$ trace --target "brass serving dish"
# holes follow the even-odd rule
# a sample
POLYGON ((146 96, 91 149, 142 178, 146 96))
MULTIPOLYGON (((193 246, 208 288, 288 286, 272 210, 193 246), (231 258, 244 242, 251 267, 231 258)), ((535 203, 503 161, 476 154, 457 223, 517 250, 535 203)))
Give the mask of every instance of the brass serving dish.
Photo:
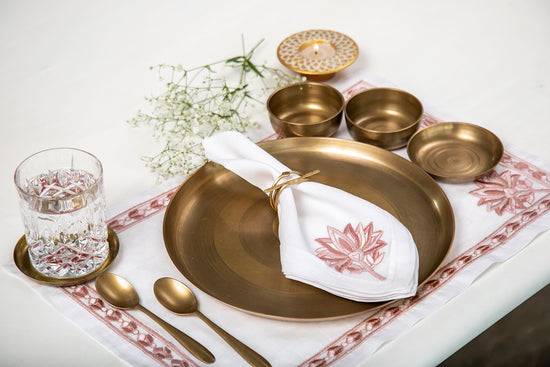
POLYGON ((345 100, 342 94, 336 89, 326 84, 308 82, 292 84, 283 87, 273 92, 269 97, 266 103, 271 125, 278 134, 284 137, 301 136, 332 136, 338 129, 341 123, 345 100))
POLYGON ((351 136, 356 140, 390 150, 396 149, 406 146, 409 139, 417 129, 423 114, 423 106, 417 98, 409 93, 401 90, 390 88, 373 88, 357 93, 348 100, 345 107, 346 124, 351 136))
POLYGON ((329 30, 315 29, 296 33, 284 39, 278 47, 277 54, 279 61, 286 67, 293 71, 305 76, 308 80, 315 81, 325 81, 333 77, 335 73, 346 68, 350 65, 357 59, 359 52, 357 44, 349 37, 341 33, 329 30))
POLYGON ((98 269, 87 275, 75 278, 55 278, 44 275, 36 270, 31 263, 31 262, 28 252, 28 245, 25 236, 22 236, 18 241, 14 249, 14 261, 18 269, 24 274, 35 281, 45 284, 55 286, 67 286, 79 284, 86 282, 96 277, 108 268, 117 256, 119 249, 119 240, 117 235, 112 228, 108 227, 108 234, 109 252, 107 257, 103 264, 98 269))
MULTIPOLYGON (((267 317, 298 320, 312 320, 336 318, 371 310, 386 303, 360 303, 341 298, 300 282, 286 279, 281 270, 277 233, 278 223, 275 211, 270 207, 267 195, 220 165, 210 162, 199 169, 179 188, 166 210, 163 228, 166 249, 174 264, 187 279, 204 292, 236 308, 267 317)), ((392 213, 411 231, 419 252, 419 282, 424 282, 441 264, 451 245, 454 233, 454 217, 450 203, 442 190, 429 175, 405 159, 377 147, 351 141, 331 138, 288 138, 260 143, 261 147, 292 169, 308 172, 317 168, 321 171, 312 180, 337 187, 364 198, 392 213)))
POLYGON ((472 181, 488 173, 496 166, 503 156, 503 146, 498 137, 488 130, 474 124, 455 122, 444 122, 427 127, 419 131, 411 138, 407 148, 408 154, 411 160, 435 178, 444 181, 453 183, 472 181))

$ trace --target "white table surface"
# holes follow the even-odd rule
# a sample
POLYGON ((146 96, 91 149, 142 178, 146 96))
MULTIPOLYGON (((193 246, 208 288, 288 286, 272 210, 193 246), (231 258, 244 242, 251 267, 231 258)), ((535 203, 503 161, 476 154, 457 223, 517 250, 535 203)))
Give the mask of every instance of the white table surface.
MULTIPOLYGON (((255 60, 278 66, 275 47, 286 37, 298 31, 317 28, 338 30, 356 40, 361 56, 351 68, 362 69, 390 81, 458 119, 482 125, 509 142, 550 162, 550 109, 550 2, 545 0, 479 1, 404 0, 316 1, 186 1, 182 0, 132 1, 1 0, 0 5, 0 177, 2 237, 0 251, 0 264, 11 262, 14 245, 23 232, 12 175, 19 162, 30 154, 48 147, 75 146, 97 154, 104 166, 107 203, 112 206, 155 185, 155 178, 139 158, 158 151, 147 130, 130 128, 126 123, 158 85, 157 76, 147 68, 162 63, 196 66, 240 53, 242 34, 250 47, 265 37, 255 60)), ((438 364, 550 281, 550 233, 544 233, 511 260, 492 267, 459 296, 378 351, 364 366, 426 366, 438 364)), ((45 365, 117 366, 125 363, 62 316, 20 280, 0 270, 0 366, 45 365)))

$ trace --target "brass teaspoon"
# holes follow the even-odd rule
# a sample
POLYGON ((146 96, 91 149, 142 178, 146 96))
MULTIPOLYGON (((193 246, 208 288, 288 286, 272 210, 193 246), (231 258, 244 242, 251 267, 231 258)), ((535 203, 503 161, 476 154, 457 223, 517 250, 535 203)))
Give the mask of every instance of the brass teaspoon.
POLYGON ((103 299, 114 307, 125 309, 135 308, 142 311, 166 330, 197 358, 203 362, 208 363, 213 363, 215 359, 211 352, 202 345, 181 331, 160 318, 144 307, 139 304, 139 297, 137 293, 130 283, 122 277, 111 273, 102 273, 95 281, 96 290, 103 299))
POLYGON ((269 362, 260 355, 228 333, 202 314, 198 309, 198 303, 192 291, 184 284, 172 278, 161 278, 156 281, 154 285, 154 293, 158 301, 169 310, 177 314, 195 314, 215 331, 220 336, 242 357, 253 366, 270 366, 269 362))

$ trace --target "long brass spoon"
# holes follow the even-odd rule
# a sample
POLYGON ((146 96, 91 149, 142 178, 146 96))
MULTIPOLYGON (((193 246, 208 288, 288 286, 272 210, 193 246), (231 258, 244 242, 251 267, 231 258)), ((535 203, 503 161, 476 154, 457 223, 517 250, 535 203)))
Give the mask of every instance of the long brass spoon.
POLYGON ((156 281, 154 285, 154 293, 158 301, 169 310, 177 314, 195 314, 215 331, 220 336, 242 357, 253 366, 270 366, 269 362, 260 355, 244 344, 225 331, 201 313, 198 309, 198 303, 192 291, 184 284, 172 278, 161 278, 156 281))
POLYGON ((198 359, 206 363, 213 363, 215 359, 211 352, 202 345, 184 333, 160 318, 139 304, 139 297, 137 293, 130 283, 122 277, 111 273, 103 273, 96 279, 95 283, 96 289, 101 297, 107 302, 115 307, 124 309, 135 308, 142 311, 161 326, 177 340, 198 359))

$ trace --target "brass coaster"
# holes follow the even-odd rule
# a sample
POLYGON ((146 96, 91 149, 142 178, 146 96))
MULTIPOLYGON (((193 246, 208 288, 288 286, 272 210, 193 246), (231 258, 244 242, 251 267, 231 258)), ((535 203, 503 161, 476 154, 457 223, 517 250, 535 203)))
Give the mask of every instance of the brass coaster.
POLYGON ((359 52, 357 44, 349 37, 341 33, 328 30, 307 30, 292 35, 283 40, 277 50, 277 55, 281 63, 286 67, 293 71, 305 76, 310 80, 315 81, 324 81, 330 79, 338 71, 342 70, 352 64, 358 56, 359 52))
POLYGON ((455 183, 472 181, 491 171, 499 162, 503 155, 503 146, 500 140, 490 131, 474 124, 455 122, 444 122, 424 128, 412 136, 408 144, 407 151, 412 162, 416 164, 438 180, 455 183))
POLYGON ((14 250, 14 260, 16 265, 21 272, 32 279, 38 282, 54 286, 68 286, 83 283, 94 278, 108 268, 117 256, 119 249, 119 240, 117 235, 112 228, 108 227, 108 234, 109 252, 105 261, 98 269, 87 275, 75 278, 55 278, 46 276, 37 271, 31 264, 28 252, 28 245, 24 235, 19 239, 14 250))

